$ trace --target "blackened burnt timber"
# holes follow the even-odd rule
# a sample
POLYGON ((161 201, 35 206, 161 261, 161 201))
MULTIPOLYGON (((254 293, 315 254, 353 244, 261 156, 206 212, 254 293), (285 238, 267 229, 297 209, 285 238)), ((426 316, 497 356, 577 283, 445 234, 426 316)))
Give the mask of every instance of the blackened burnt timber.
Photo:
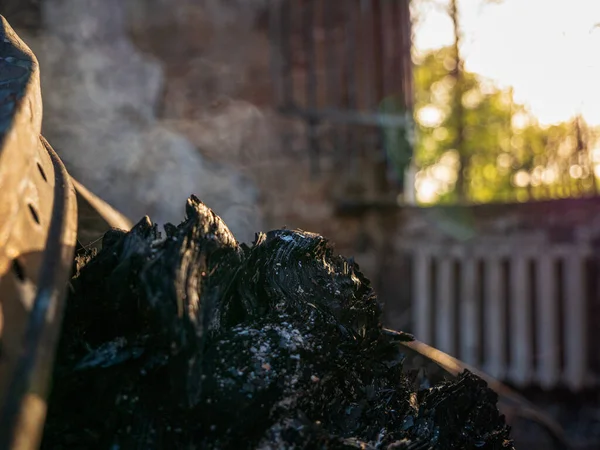
POLYGON ((178 226, 166 225, 164 235, 145 217, 128 234, 114 229, 104 236, 101 252, 79 254, 57 357, 43 448, 163 449, 352 449, 510 449, 509 431, 496 407, 497 396, 480 379, 465 371, 456 381, 448 381, 428 389, 414 389, 410 375, 402 371, 402 356, 393 338, 381 331, 379 306, 368 281, 353 261, 335 255, 324 237, 301 231, 279 230, 258 234, 252 247, 238 244, 221 219, 195 197, 188 199, 186 220, 178 226))

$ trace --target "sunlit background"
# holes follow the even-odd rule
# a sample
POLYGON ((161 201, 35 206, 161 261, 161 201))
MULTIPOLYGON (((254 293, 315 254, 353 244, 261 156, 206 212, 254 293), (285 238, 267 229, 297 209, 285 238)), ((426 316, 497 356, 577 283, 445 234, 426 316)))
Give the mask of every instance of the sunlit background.
MULTIPOLYGON (((600 449, 600 415, 598 411, 600 294, 598 252, 600 213, 600 26, 600 0, 0 0, 0 12, 35 53, 40 65, 44 115, 43 133, 75 178, 135 222, 146 215, 159 224, 182 220, 186 198, 193 192, 223 219, 239 241, 251 243, 260 229, 298 228, 319 233, 335 243, 335 252, 355 258, 384 306, 384 326, 415 333, 418 338, 511 384, 562 424, 571 443, 580 450, 600 449)), ((535 441, 539 437, 510 413, 518 443, 535 441)), ((530 450, 552 448, 542 445, 516 445, 530 450)))
MULTIPOLYGON (((470 192, 472 201, 513 200, 521 201, 537 197, 558 197, 575 196, 588 192, 600 174, 600 149, 596 139, 600 118, 600 61, 592 49, 600 49, 600 2, 593 0, 556 1, 550 0, 493 0, 486 2, 479 0, 459 0, 457 4, 460 29, 460 52, 465 72, 476 74, 481 86, 463 94, 462 102, 465 109, 476 109, 484 96, 492 95, 495 89, 502 91, 505 102, 511 104, 512 143, 495 156, 495 168, 486 163, 480 170, 483 177, 471 176, 471 188, 477 188, 479 184, 495 183, 495 192, 470 192), (552 150, 539 151, 535 161, 527 161, 516 153, 531 150, 519 135, 525 134, 531 124, 545 130, 554 127, 558 139, 555 158, 546 157, 552 150), (575 148, 577 137, 572 125, 577 116, 588 131, 584 150, 575 148), (503 175, 510 176, 514 194, 501 193, 499 180, 503 175), (542 192, 538 187, 548 186, 548 190, 560 181, 554 192, 542 192), (580 180, 579 187, 569 186, 573 180, 580 180), (564 181, 563 173, 568 173, 571 180, 564 181)), ((441 201, 454 188, 459 168, 456 149, 443 149, 447 131, 443 123, 450 111, 444 109, 451 87, 447 78, 428 86, 433 92, 433 98, 428 100, 419 95, 419 84, 417 71, 417 107, 415 114, 418 125, 428 130, 416 155, 421 169, 416 176, 417 200, 426 203, 441 201), (434 153, 439 159, 433 163, 423 153, 434 153)), ((454 44, 455 30, 448 10, 449 0, 425 0, 413 2, 414 27, 413 54, 417 65, 422 64, 427 55, 454 44)))
MULTIPOLYGON (((461 49, 467 70, 487 77, 503 87, 514 87, 515 102, 526 104, 542 124, 551 124, 568 120, 580 112, 589 124, 600 126, 600 60, 592 55, 592 48, 600 48, 600 2, 593 0, 574 0, 569 2, 552 0, 507 0, 482 6, 481 0, 458 0, 464 37, 461 49)), ((446 0, 433 3, 415 3, 415 7, 423 14, 423 18, 414 26, 414 50, 418 54, 452 44, 454 36, 451 20, 446 13, 440 10, 440 6, 448 4, 446 0)))

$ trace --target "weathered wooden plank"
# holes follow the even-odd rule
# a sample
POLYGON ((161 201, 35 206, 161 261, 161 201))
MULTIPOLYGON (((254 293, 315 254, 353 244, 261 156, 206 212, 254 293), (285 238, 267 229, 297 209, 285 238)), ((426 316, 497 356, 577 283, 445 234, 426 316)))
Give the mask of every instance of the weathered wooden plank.
POLYGON ((505 326, 506 317, 503 301, 501 278, 501 264, 498 258, 493 255, 486 258, 484 306, 485 353, 484 360, 484 370, 493 377, 500 378, 504 378, 505 368, 505 360, 503 348, 506 337, 505 326))
POLYGON ((537 324, 537 352, 538 362, 536 378, 542 387, 549 388, 556 386, 560 379, 560 356, 558 304, 558 300, 554 270, 556 259, 541 254, 536 264, 537 274, 537 300, 539 307, 537 324))
POLYGON ((423 252, 415 252, 414 257, 414 293, 412 309, 414 315, 415 333, 422 341, 431 343, 433 335, 431 327, 432 304, 431 303, 431 288, 430 255, 423 252))
POLYGON ((459 307, 460 313, 460 318, 459 325, 461 329, 460 340, 460 350, 459 355, 468 365, 479 365, 478 357, 481 344, 480 336, 481 324, 479 320, 480 313, 480 309, 476 291, 477 281, 476 260, 470 258, 461 261, 461 278, 460 303, 459 307))
POLYGON ((456 350, 454 346, 456 329, 455 328, 455 311, 454 294, 452 274, 452 259, 445 257, 438 259, 438 268, 436 276, 437 279, 435 284, 436 292, 436 320, 436 346, 441 350, 450 354, 455 354, 456 350))
POLYGON ((511 359, 508 374, 511 380, 519 386, 525 386, 530 382, 533 375, 533 346, 531 330, 532 316, 532 300, 530 296, 530 280, 527 261, 525 257, 517 253, 510 262, 510 275, 509 279, 510 297, 510 338, 511 359))
POLYGON ((563 273, 565 290, 564 320, 565 352, 565 367, 564 376, 566 384, 573 390, 579 390, 586 384, 587 372, 587 340, 586 299, 584 283, 584 259, 576 253, 571 253, 565 260, 563 273))

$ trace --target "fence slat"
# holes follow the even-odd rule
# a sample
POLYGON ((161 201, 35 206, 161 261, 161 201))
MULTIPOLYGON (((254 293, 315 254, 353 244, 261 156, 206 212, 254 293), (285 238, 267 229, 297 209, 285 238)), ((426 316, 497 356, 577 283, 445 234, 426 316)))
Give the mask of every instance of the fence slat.
POLYGON ((564 320, 565 352, 565 382, 573 390, 581 389, 586 383, 587 344, 586 339, 587 335, 586 318, 586 299, 584 285, 584 260, 577 253, 573 253, 564 259, 565 263, 563 272, 565 291, 564 320))
POLYGON ((414 295, 412 309, 415 315, 413 319, 415 326, 415 334, 418 339, 426 343, 432 344, 431 339, 432 339, 431 318, 432 314, 431 295, 431 287, 430 258, 428 254, 416 250, 414 264, 414 295))
POLYGON ((529 287, 530 282, 527 262, 526 258, 517 254, 510 262, 510 276, 509 280, 510 294, 510 321, 511 325, 510 336, 511 361, 508 373, 511 380, 520 386, 524 386, 531 381, 533 373, 533 346, 531 330, 532 318, 532 305, 529 287))
POLYGON ((479 321, 479 306, 476 288, 477 284, 476 261, 470 258, 460 262, 462 267, 461 274, 460 311, 460 325, 461 329, 460 342, 460 350, 459 357, 468 364, 475 366, 479 364, 478 357, 481 344, 480 333, 481 325, 479 321))
POLYGON ((437 278, 435 286, 436 288, 436 305, 433 306, 437 309, 436 320, 436 340, 435 345, 441 350, 453 356, 456 351, 454 344, 455 340, 455 319, 454 296, 452 273, 452 260, 449 258, 440 258, 438 263, 437 278))
POLYGON ((586 262, 591 250, 580 243, 571 246, 551 243, 544 246, 522 248, 512 242, 513 250, 495 247, 486 242, 472 247, 460 247, 454 243, 448 246, 432 243, 410 249, 414 259, 412 312, 415 334, 421 339, 500 379, 524 386, 534 383, 545 389, 557 388, 562 384, 578 392, 596 382, 591 371, 589 347, 595 343, 589 340, 588 300, 586 262), (460 280, 454 278, 454 261, 458 261, 460 280), (561 279, 557 278, 556 269, 559 261, 563 262, 561 279), (485 255, 483 274, 478 270, 481 255, 485 255), (508 280, 504 277, 506 257, 508 260, 508 280), (534 277, 530 270, 530 260, 534 263, 534 277), (436 262, 434 271, 432 261, 436 262))
POLYGON ((490 375, 497 378, 503 378, 505 370, 505 361, 503 349, 506 337, 505 328, 505 311, 503 303, 501 276, 501 268, 500 261, 492 256, 486 259, 486 267, 484 305, 485 354, 484 359, 484 370, 490 375))
POLYGON ((540 255, 537 262, 537 288, 539 311, 538 319, 536 323, 537 327, 538 359, 537 379, 542 387, 548 389, 556 386, 560 379, 560 351, 559 334, 558 299, 556 289, 554 270, 555 260, 545 255, 540 255))

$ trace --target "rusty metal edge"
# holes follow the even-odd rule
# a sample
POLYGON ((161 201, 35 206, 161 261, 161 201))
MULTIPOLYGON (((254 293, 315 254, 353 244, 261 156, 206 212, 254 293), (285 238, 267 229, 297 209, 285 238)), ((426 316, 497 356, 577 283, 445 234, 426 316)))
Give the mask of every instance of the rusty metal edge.
POLYGON ((37 290, 33 306, 28 321, 24 344, 24 349, 11 382, 7 397, 0 416, 2 420, 0 424, 0 449, 11 448, 37 448, 46 414, 32 421, 24 410, 25 398, 28 394, 44 398, 47 391, 64 307, 64 294, 71 272, 77 233, 77 208, 74 188, 62 162, 44 138, 40 137, 52 161, 55 171, 54 201, 47 243, 43 256, 43 262, 37 284, 37 290), (26 446, 21 442, 19 437, 26 437, 26 446))
MULTIPOLYGON (((26 308, 26 314, 19 325, 18 346, 4 372, 2 399, 0 406, 0 449, 37 449, 42 434, 46 408, 46 398, 61 320, 64 290, 69 279, 77 232, 77 214, 74 191, 64 167, 45 140, 41 139, 42 105, 38 62, 33 53, 19 37, 4 18, 0 16, 0 35, 4 69, 3 80, 2 115, 0 119, 0 172, 2 220, 0 224, 7 245, 18 224, 16 217, 31 216, 31 228, 17 230, 20 234, 16 244, 11 246, 9 254, 0 255, 15 260, 28 245, 27 235, 40 237, 34 250, 39 254, 30 271, 24 266, 25 274, 34 274, 27 282, 29 287, 16 295, 0 299, 4 303, 19 302, 26 308), (45 205, 35 205, 37 198, 23 197, 25 184, 44 191, 45 205), (55 183, 46 183, 51 177, 55 183)), ((0 276, 12 276, 3 272, 0 276)))
POLYGON ((75 179, 71 177, 71 180, 75 188, 77 194, 90 204, 97 214, 112 228, 117 228, 128 231, 133 227, 133 222, 103 200, 94 194, 75 179))
POLYGON ((487 383, 488 387, 496 393, 501 401, 513 408, 517 416, 538 423, 551 436, 555 449, 566 450, 570 448, 566 440, 562 427, 553 419, 513 389, 491 376, 437 349, 415 339, 406 341, 405 334, 391 329, 384 328, 384 332, 391 336, 397 336, 402 339, 397 343, 418 353, 436 364, 451 375, 455 377, 467 370, 476 375, 487 383))
MULTIPOLYGON (((22 161, 29 162, 36 152, 31 149, 38 144, 37 139, 41 131, 42 113, 42 108, 38 62, 32 52, 19 38, 3 16, 0 16, 0 45, 6 54, 3 54, 4 63, 9 69, 15 66, 25 70, 25 74, 17 74, 13 80, 9 75, 1 82, 10 85, 3 88, 10 91, 8 95, 4 94, 0 102, 3 112, 0 116, 0 162, 4 162, 16 153, 13 149, 16 141, 23 135, 27 136, 34 143, 18 152, 22 161)), ((15 178, 20 184, 26 174, 14 172, 21 169, 4 165, 0 169, 0 211, 2 215, 0 223, 0 247, 5 245, 11 229, 14 225, 21 200, 14 190, 23 191, 21 186, 15 186, 15 178)), ((8 256, 0 253, 0 258, 8 256)))

